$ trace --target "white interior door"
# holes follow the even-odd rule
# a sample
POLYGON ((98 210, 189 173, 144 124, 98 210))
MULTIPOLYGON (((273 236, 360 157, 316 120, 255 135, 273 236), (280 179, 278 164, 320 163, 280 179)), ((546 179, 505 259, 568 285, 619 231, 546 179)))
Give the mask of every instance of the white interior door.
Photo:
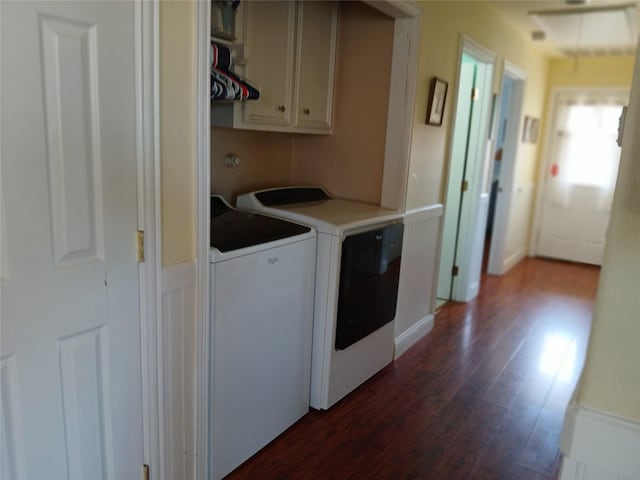
POLYGON ((460 68, 460 73, 452 147, 451 160, 445 205, 445 209, 437 295, 441 299, 452 299, 453 275, 452 268, 455 264, 458 224, 463 194, 461 186, 465 173, 466 159, 470 120, 472 109, 472 97, 470 93, 474 85, 476 67, 474 63, 462 61, 460 68))
POLYGON ((628 93, 609 94, 600 92, 583 94, 573 93, 562 93, 556 97, 546 173, 546 186, 542 205, 537 254, 542 256, 597 265, 601 265, 620 156, 620 149, 616 142, 619 117, 628 98, 628 93))
POLYGON ((446 200, 437 295, 441 299, 451 299, 465 302, 471 300, 478 292, 481 274, 482 254, 489 199, 488 188, 489 147, 488 134, 492 103, 493 60, 485 62, 466 52, 466 48, 461 58, 460 72, 456 105, 456 113, 446 200))
POLYGON ((2 218, 0 383, 1 479, 84 479, 139 479, 143 452, 142 423, 139 289, 135 242, 137 226, 137 179, 134 2, 1 2, 1 169, 0 214, 2 218))

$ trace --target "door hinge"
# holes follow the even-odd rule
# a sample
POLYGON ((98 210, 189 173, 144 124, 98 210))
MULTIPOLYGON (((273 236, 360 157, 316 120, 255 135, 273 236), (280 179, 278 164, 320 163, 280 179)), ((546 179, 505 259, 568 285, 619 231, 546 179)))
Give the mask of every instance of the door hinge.
POLYGON ((145 261, 145 254, 144 235, 144 231, 138 230, 136 234, 137 250, 137 259, 138 263, 141 263, 145 261))
POLYGON ((149 465, 145 464, 143 466, 143 480, 150 480, 150 470, 149 465))
POLYGON ((463 180, 461 186, 461 191, 464 192, 468 191, 469 184, 467 180, 463 180))
POLYGON ((459 267, 456 265, 455 264, 452 268, 452 276, 457 276, 459 272, 459 267))
POLYGON ((473 87, 471 91, 471 100, 473 101, 477 101, 480 93, 478 88, 473 87))

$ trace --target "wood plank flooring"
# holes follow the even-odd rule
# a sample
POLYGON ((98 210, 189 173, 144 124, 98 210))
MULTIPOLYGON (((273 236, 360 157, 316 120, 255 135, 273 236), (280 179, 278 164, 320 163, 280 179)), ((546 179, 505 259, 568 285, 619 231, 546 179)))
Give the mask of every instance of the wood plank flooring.
POLYGON ((480 296, 468 304, 450 302, 439 309, 433 331, 402 356, 328 411, 312 411, 252 458, 229 475, 229 479, 289 480, 298 479, 365 479, 369 480, 426 479, 478 479, 533 480, 556 479, 560 467, 559 440, 564 413, 583 364, 599 272, 599 268, 538 259, 526 259, 502 277, 483 276, 480 296))

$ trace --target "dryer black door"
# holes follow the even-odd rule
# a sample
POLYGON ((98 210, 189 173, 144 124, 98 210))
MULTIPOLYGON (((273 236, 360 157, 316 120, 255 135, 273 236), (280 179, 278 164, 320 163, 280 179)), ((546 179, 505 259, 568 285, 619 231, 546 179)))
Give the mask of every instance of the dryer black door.
POLYGON ((398 291, 403 231, 403 224, 395 224, 389 226, 346 237, 342 245, 340 280, 335 345, 336 350, 343 350, 393 320, 395 316, 398 291))

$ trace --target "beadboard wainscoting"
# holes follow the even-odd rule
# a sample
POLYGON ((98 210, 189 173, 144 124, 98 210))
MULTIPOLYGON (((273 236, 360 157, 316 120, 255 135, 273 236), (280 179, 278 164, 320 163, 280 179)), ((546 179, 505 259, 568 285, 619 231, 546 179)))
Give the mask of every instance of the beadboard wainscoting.
POLYGON ((164 469, 166 479, 185 479, 194 478, 195 449, 194 414, 195 344, 195 296, 196 274, 195 262, 189 261, 164 267, 162 271, 162 329, 161 350, 162 366, 160 391, 165 393, 161 397, 160 410, 164 433, 164 469))
POLYGON ((440 246, 441 224, 443 207, 440 203, 429 206, 411 210, 406 212, 404 222, 405 226, 400 274, 398 302, 395 323, 395 358, 399 357, 421 338, 433 329, 435 304, 435 293, 440 246))
POLYGON ((559 480, 640 480, 640 423, 627 419, 621 418, 572 402, 567 409, 564 429, 561 442, 561 449, 564 455, 562 468, 559 480))

